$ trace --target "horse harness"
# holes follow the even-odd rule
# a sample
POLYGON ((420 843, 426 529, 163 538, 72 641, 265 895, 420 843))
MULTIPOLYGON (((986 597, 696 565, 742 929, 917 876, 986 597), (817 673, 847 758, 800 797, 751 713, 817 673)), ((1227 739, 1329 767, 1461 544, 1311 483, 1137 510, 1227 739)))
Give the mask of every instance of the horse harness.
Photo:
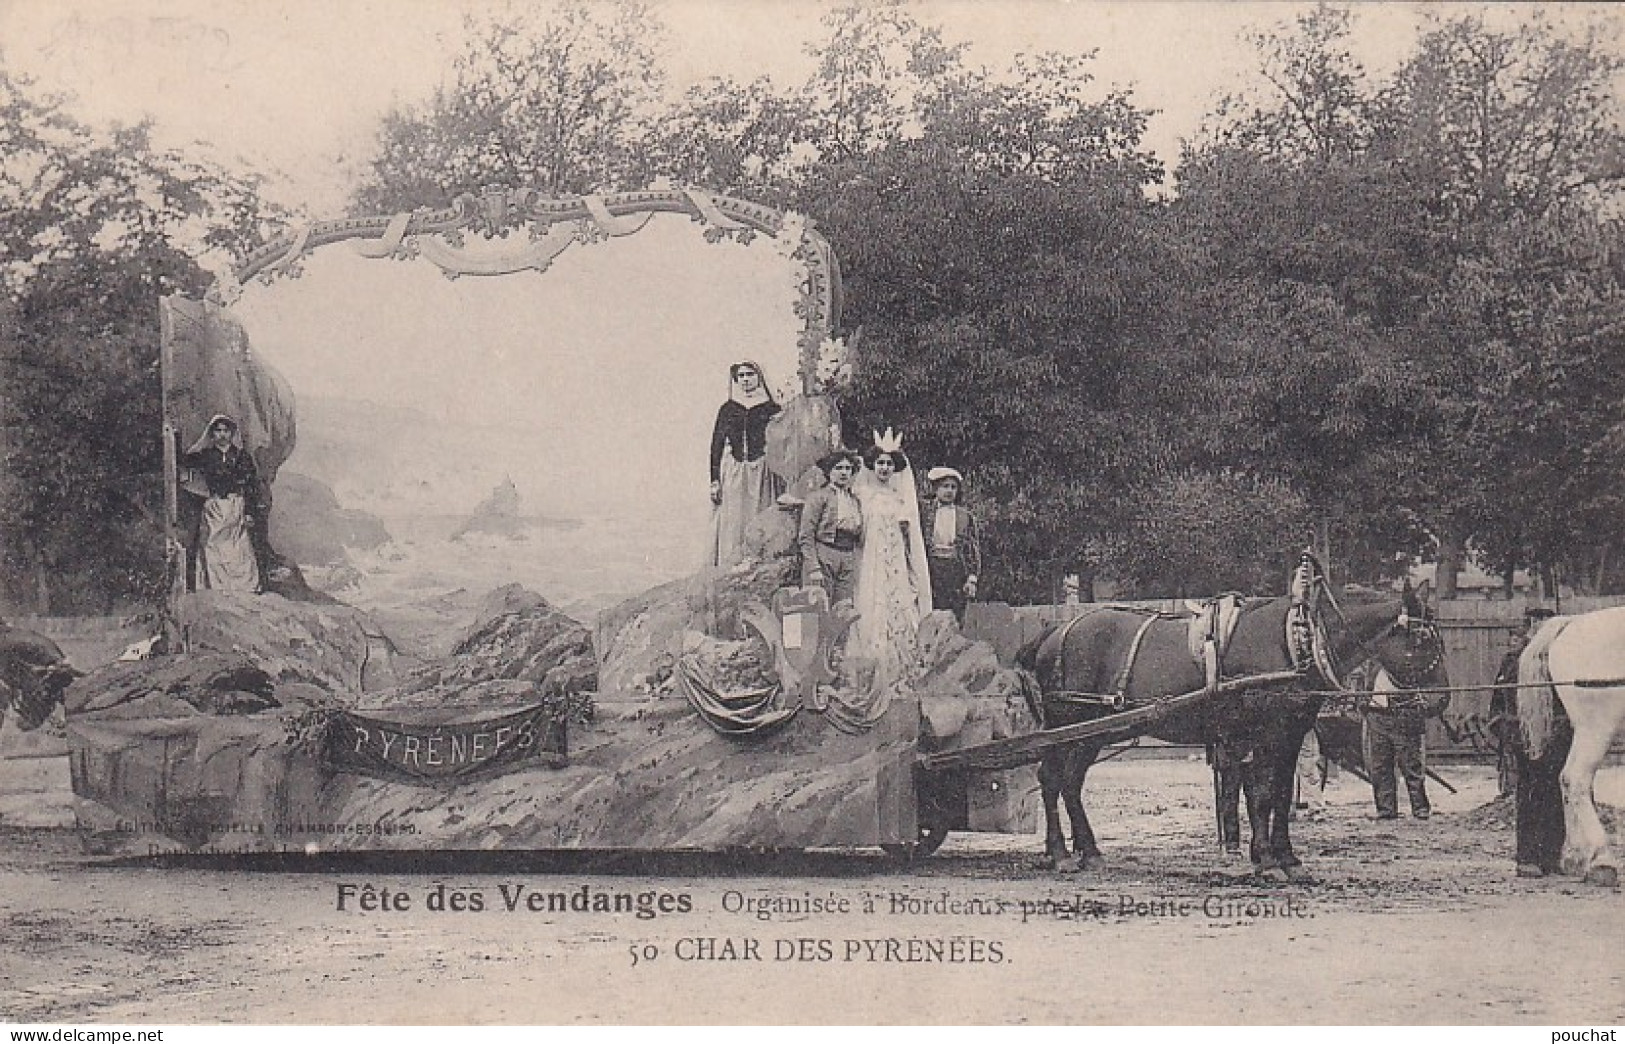
MULTIPOLYGON (((1418 653, 1418 647, 1421 643, 1413 641, 1401 664, 1383 664, 1383 669, 1398 688, 1405 690, 1426 689, 1433 680, 1434 674, 1443 659, 1443 641, 1433 640, 1426 643, 1430 648, 1426 653, 1418 653)), ((1436 634, 1436 626, 1428 621, 1411 621, 1406 625, 1412 629, 1413 640, 1417 631, 1432 636, 1436 634)))
POLYGON ((1189 648, 1196 663, 1204 668, 1207 687, 1215 687, 1222 674, 1222 662, 1237 624, 1245 609, 1241 595, 1227 594, 1203 601, 1187 601, 1185 611, 1163 611, 1140 606, 1109 603, 1091 607, 1066 622, 1058 635, 1060 675, 1064 678, 1066 644, 1072 628, 1083 619, 1103 610, 1127 612, 1144 618, 1136 630, 1124 660, 1107 693, 1091 694, 1056 692, 1049 696, 1057 702, 1091 703, 1121 710, 1127 700, 1127 690, 1145 638, 1153 624, 1162 620, 1186 621, 1189 648))
MULTIPOLYGON (((1057 702, 1088 703, 1121 710, 1127 702, 1127 690, 1147 632, 1159 620, 1180 620, 1188 622, 1189 648, 1196 663, 1203 668, 1206 688, 1215 689, 1223 675, 1223 660, 1239 620, 1249 608, 1238 594, 1227 594, 1200 602, 1187 601, 1187 611, 1171 612, 1123 604, 1096 605, 1065 622, 1059 635, 1058 662, 1061 678, 1066 678, 1066 644, 1072 628, 1093 613, 1109 609, 1144 616, 1109 691, 1105 694, 1053 692, 1046 697, 1057 702)), ((1345 689, 1337 668, 1330 638, 1317 605, 1322 591, 1337 609, 1322 570, 1312 556, 1305 554, 1295 569, 1289 589, 1291 601, 1286 618, 1285 641, 1291 669, 1307 676, 1313 669, 1332 688, 1345 689)), ((1429 672, 1438 663, 1421 668, 1429 672)))

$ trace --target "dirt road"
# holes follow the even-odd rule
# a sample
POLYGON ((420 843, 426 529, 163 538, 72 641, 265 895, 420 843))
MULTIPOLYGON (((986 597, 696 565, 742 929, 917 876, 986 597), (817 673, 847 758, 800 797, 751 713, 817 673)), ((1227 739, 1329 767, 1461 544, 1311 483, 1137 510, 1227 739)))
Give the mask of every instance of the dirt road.
MULTIPOLYGON (((928 862, 900 869, 878 854, 815 853, 796 856, 497 856, 237 864, 110 863, 82 855, 72 832, 38 826, 60 821, 69 801, 61 760, 0 761, 0 1017, 18 1021, 214 1023, 577 1023, 652 1022, 1517 1023, 1616 1024, 1625 1019, 1625 908, 1620 895, 1568 881, 1523 881, 1513 877, 1504 809, 1481 807, 1494 793, 1488 769, 1446 767, 1461 794, 1434 793, 1440 814, 1429 822, 1374 823, 1363 786, 1351 780, 1333 788, 1296 830, 1318 885, 1259 887, 1213 847, 1208 775, 1198 760, 1117 760, 1092 772, 1089 802, 1110 863, 1105 870, 1065 876, 1036 869, 1036 837, 955 837, 928 862), (366 885, 409 901, 407 910, 360 912, 366 885), (617 895, 650 914, 570 911, 570 903, 615 902, 617 895), (462 910, 427 908, 437 885, 464 896, 462 910)), ((1603 797, 1625 801, 1625 769, 1604 776, 1603 797)))

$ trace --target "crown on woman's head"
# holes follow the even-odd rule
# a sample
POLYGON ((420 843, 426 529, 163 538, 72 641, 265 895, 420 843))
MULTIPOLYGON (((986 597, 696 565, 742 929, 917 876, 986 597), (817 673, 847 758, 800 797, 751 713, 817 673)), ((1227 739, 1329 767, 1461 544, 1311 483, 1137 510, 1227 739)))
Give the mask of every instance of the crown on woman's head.
POLYGON ((902 433, 895 431, 889 426, 883 434, 877 431, 873 432, 874 444, 879 451, 889 453, 901 451, 903 442, 902 433))

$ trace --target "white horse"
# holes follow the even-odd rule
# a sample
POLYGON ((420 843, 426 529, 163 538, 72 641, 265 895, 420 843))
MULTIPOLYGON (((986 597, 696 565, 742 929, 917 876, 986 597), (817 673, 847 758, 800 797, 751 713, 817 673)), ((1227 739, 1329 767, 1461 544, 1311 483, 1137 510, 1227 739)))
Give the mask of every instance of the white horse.
POLYGON ((1618 885, 1620 857, 1610 842, 1594 803, 1594 778, 1625 718, 1625 605, 1570 617, 1553 617, 1539 628, 1520 658, 1517 706, 1529 760, 1539 760, 1548 750, 1553 731, 1553 692, 1561 702, 1573 729, 1573 742, 1560 775, 1565 829, 1562 863, 1563 872, 1584 876, 1587 881, 1610 887, 1618 885))

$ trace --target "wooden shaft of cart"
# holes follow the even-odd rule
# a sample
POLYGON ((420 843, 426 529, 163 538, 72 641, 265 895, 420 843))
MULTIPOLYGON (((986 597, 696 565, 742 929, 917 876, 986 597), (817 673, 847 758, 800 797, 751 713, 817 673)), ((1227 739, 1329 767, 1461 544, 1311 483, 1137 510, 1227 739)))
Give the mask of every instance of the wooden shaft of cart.
POLYGON ((1304 673, 1296 671, 1278 671, 1223 681, 1214 686, 1186 693, 1159 698, 1149 704, 1093 720, 994 741, 957 750, 919 755, 918 764, 927 771, 995 770, 1039 762, 1054 748, 1086 740, 1110 736, 1122 737, 1141 734, 1174 710, 1221 695, 1303 681, 1304 673))

